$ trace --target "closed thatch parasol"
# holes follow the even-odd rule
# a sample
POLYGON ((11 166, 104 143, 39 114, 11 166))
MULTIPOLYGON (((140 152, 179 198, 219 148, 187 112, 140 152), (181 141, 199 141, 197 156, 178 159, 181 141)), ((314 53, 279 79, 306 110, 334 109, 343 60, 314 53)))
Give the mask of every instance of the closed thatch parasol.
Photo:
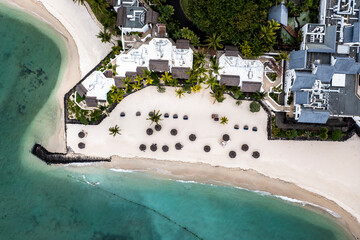
POLYGON ((249 147, 247 144, 243 144, 241 147, 242 150, 244 151, 248 151, 249 147))
POLYGON ((141 116, 141 112, 139 111, 137 111, 136 114, 136 116, 141 116))
POLYGON ((166 145, 162 146, 163 153, 164 152, 168 152, 169 151, 169 147, 166 145))
POLYGON ((183 147, 184 146, 180 143, 176 143, 175 146, 175 147, 177 150, 181 150, 183 147))
POLYGON ((234 129, 238 130, 239 129, 239 125, 237 123, 235 126, 234 124, 234 129))
POLYGON ((121 112, 120 116, 123 117, 125 117, 125 113, 123 112, 121 112))
POLYGON ((186 115, 184 115, 183 118, 183 120, 188 120, 188 116, 186 115))
POLYGON ((80 131, 78 134, 79 139, 80 138, 84 138, 85 136, 85 135, 84 131, 80 131))
POLYGON ((230 159, 231 158, 235 158, 236 156, 236 152, 234 151, 230 151, 229 154, 230 159))
POLYGON ((149 127, 146 131, 147 135, 152 135, 153 134, 153 130, 150 128, 149 127))
POLYGON ((84 149, 85 147, 85 143, 81 142, 78 144, 79 149, 84 149))
POLYGON ((197 137, 196 136, 195 134, 190 134, 189 137, 190 142, 191 141, 195 141, 197 137))
POLYGON ((250 129, 249 128, 246 124, 243 129, 246 130, 250 129))
POLYGON ((155 129, 156 131, 160 131, 162 129, 161 125, 157 124, 156 126, 155 124, 155 129))
POLYGON ((177 113, 176 115, 175 113, 173 116, 174 119, 177 119, 178 117, 177 113))
POLYGON ((151 151, 155 152, 157 149, 157 144, 152 144, 150 147, 151 151))
POLYGON ((176 136, 177 134, 177 130, 175 129, 173 129, 170 131, 171 135, 176 136))
POLYGON ((230 136, 228 134, 224 134, 222 138, 223 138, 224 141, 229 141, 230 140, 230 136))
POLYGON ((164 118, 169 118, 169 114, 167 113, 165 113, 164 116, 164 118))
POLYGON ((254 151, 252 154, 252 157, 256 158, 256 159, 260 157, 260 153, 258 151, 254 151))
POLYGON ((153 111, 150 111, 148 115, 151 116, 153 116, 154 112, 153 114, 153 111))
POLYGON ((206 152, 210 152, 211 149, 209 145, 205 145, 204 148, 205 153, 206 152))
POLYGON ((257 131, 257 127, 253 127, 252 130, 253 131, 257 132, 255 131, 257 131))
POLYGON ((146 145, 142 144, 139 146, 139 148, 141 151, 145 151, 146 149, 146 145))

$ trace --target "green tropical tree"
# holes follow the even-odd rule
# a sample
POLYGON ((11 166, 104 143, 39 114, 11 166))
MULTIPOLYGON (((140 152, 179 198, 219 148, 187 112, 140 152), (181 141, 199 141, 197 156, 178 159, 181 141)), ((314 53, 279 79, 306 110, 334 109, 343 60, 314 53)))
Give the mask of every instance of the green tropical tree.
POLYGON ((180 88, 179 88, 175 90, 176 96, 179 97, 180 100, 182 96, 183 97, 186 92, 184 89, 180 88))
POLYGON ((104 31, 100 31, 98 35, 96 35, 97 37, 101 39, 101 41, 105 43, 106 42, 110 42, 111 38, 111 34, 108 30, 107 32, 107 29, 104 29, 104 31))
POLYGON ((199 84, 197 84, 191 87, 191 91, 194 93, 200 92, 202 88, 203 87, 199 84))
POLYGON ((114 85, 112 85, 111 88, 110 92, 113 93, 115 93, 116 92, 118 88, 114 85))
POLYGON ((257 102, 253 101, 250 105, 250 111, 254 113, 255 112, 259 112, 260 110, 260 104, 257 102))
POLYGON ((220 36, 215 33, 211 34, 213 35, 208 36, 206 40, 204 41, 208 43, 205 45, 207 45, 209 49, 213 49, 216 50, 220 48, 220 49, 223 48, 223 44, 221 42, 223 41, 220 36))
POLYGON ((151 115, 149 112, 149 118, 146 119, 151 121, 151 124, 154 123, 157 125, 159 125, 159 122, 164 119, 161 119, 162 114, 160 114, 160 110, 157 110, 159 111, 154 110, 151 115))
POLYGON ((113 126, 115 127, 110 127, 109 130, 110 134, 109 132, 109 135, 113 135, 114 138, 116 135, 121 135, 120 131, 121 131, 119 127, 118 126, 118 125, 113 126))
POLYGON ((125 87, 125 92, 130 92, 132 89, 132 85, 131 83, 132 81, 133 80, 128 77, 127 77, 123 80, 123 84, 125 87))
POLYGON ((173 79, 171 74, 169 74, 166 70, 164 74, 163 73, 160 79, 166 84, 168 85, 172 85, 173 83, 173 79))
POLYGON ((98 13, 103 13, 106 9, 108 6, 107 2, 105 1, 107 0, 94 0, 96 1, 92 1, 92 9, 94 12, 95 13, 100 14, 98 13))
POLYGON ((280 51, 279 55, 275 57, 275 58, 277 62, 281 62, 283 60, 287 61, 290 60, 289 54, 286 52, 280 51))
POLYGON ((205 58, 206 57, 204 53, 204 52, 203 48, 201 51, 198 51, 194 52, 193 57, 193 63, 194 67, 192 68, 196 69, 201 66, 205 66, 206 61, 205 58))
POLYGON ((228 118, 225 116, 224 116, 220 118, 220 124, 225 125, 228 123, 228 118))
POLYGON ((215 76, 209 76, 206 82, 207 86, 208 85, 207 89, 208 88, 214 89, 216 85, 217 86, 219 85, 219 83, 216 78, 215 76))

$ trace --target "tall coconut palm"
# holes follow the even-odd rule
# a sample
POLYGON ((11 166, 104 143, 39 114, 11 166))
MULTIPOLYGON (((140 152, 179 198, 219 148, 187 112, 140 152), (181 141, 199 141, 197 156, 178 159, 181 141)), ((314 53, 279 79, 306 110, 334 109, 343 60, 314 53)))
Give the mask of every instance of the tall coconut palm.
POLYGON ((206 40, 204 41, 208 43, 205 45, 207 45, 209 49, 213 49, 216 50, 220 48, 220 49, 223 48, 223 44, 221 44, 222 40, 220 35, 219 37, 216 33, 211 34, 213 35, 208 36, 206 40))
POLYGON ((173 81, 172 75, 170 74, 166 71, 165 72, 161 77, 160 79, 166 84, 169 85, 171 85, 173 81))
POLYGON ((290 60, 289 54, 286 52, 281 51, 278 56, 275 57, 275 58, 277 62, 281 62, 283 60, 287 61, 290 60))
POLYGON ((151 115, 149 112, 149 118, 146 119, 151 121, 151 124, 154 123, 157 125, 159 125, 159 121, 164 120, 162 119, 161 118, 162 114, 160 114, 160 110, 156 111, 157 110, 154 110, 151 115))
POLYGON ((206 62, 205 57, 206 57, 204 53, 204 50, 200 50, 202 51, 198 51, 193 54, 193 64, 195 69, 201 66, 204 66, 206 62))
POLYGON ((215 76, 209 76, 206 82, 206 84, 208 85, 207 89, 208 88, 214 89, 215 86, 219 85, 219 84, 215 76))
POLYGON ((184 89, 180 88, 179 88, 175 90, 176 96, 179 97, 180 100, 182 96, 183 97, 186 91, 184 89))
POLYGON ((196 93, 199 92, 200 92, 200 91, 202 88, 203 87, 199 84, 197 84, 191 87, 192 92, 196 93))
POLYGON ((101 41, 105 43, 106 42, 110 42, 111 38, 111 33, 106 30, 108 29, 104 29, 104 31, 100 31, 98 35, 96 35, 97 37, 101 39, 101 41))
POLYGON ((118 126, 118 125, 113 126, 115 127, 110 127, 109 130, 110 134, 109 132, 109 135, 113 135, 114 138, 116 135, 121 135, 120 131, 121 131, 119 127, 118 126))
POLYGON ((224 116, 220 118, 220 124, 224 125, 228 123, 228 118, 224 116))
POLYGON ((110 92, 113 93, 115 93, 116 92, 118 88, 114 85, 112 85, 111 88, 110 92))

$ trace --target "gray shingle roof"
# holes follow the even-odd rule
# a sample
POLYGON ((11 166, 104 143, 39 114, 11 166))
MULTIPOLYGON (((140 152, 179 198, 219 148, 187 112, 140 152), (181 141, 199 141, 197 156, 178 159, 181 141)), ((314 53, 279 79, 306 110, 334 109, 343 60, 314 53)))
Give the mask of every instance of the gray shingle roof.
POLYGON ((116 76, 115 79, 115 86, 119 88, 125 88, 124 83, 124 77, 122 77, 116 76))
POLYGON ((104 76, 108 78, 112 78, 113 74, 113 71, 111 70, 107 70, 103 73, 104 75, 104 76))
POLYGON ((132 80, 134 80, 136 78, 137 74, 137 72, 131 72, 129 71, 125 73, 125 77, 127 77, 132 80))
POLYGON ((84 97, 84 96, 87 92, 87 90, 81 83, 77 85, 75 89, 80 96, 83 97, 84 97))
POLYGON ((221 75, 220 84, 225 84, 227 86, 239 86, 240 82, 240 76, 232 75, 221 75))
POLYGON ((239 55, 239 51, 237 47, 232 45, 226 45, 225 48, 225 56, 233 56, 237 57, 239 55))
POLYGON ((254 92, 260 92, 261 88, 261 85, 263 85, 259 82, 250 82, 244 81, 242 82, 241 91, 244 92, 249 92, 247 93, 254 92))
POLYGON ((95 97, 86 97, 85 100, 87 106, 90 107, 97 107, 98 105, 97 98, 95 97))
POLYGON ((295 92, 295 104, 308 104, 309 102, 309 92, 305 91, 303 92, 297 91, 299 92, 295 92))
POLYGON ((355 60, 356 59, 343 57, 337 57, 336 60, 334 67, 335 69, 335 73, 350 74, 355 74, 359 72, 360 68, 360 63, 356 63, 355 60))
POLYGON ((149 62, 149 67, 151 71, 162 72, 169 71, 169 65, 168 60, 157 60, 151 59, 149 62))
POLYGON ((186 67, 172 67, 171 72, 173 77, 179 79, 187 79, 189 78, 189 74, 188 73, 190 70, 190 68, 186 67))
POLYGON ((117 20, 116 25, 119 26, 125 26, 126 22, 126 7, 121 7, 118 9, 117 16, 117 20))
POLYGON ((176 48, 179 49, 189 49, 190 47, 190 41, 185 39, 178 39, 176 42, 176 48))
POLYGON ((360 40, 360 24, 359 22, 355 22, 353 26, 353 42, 359 42, 360 40))
POLYGON ((288 15, 288 11, 287 7, 283 4, 279 4, 270 8, 269 14, 268 17, 269 20, 273 20, 272 19, 278 22, 283 25, 287 26, 288 15))
POLYGON ((158 23, 158 19, 160 14, 157 12, 150 9, 146 14, 146 23, 150 23, 154 24, 158 23))
POLYGON ((290 52, 290 58, 289 65, 289 69, 302 69, 306 68, 307 52, 306 50, 301 50, 297 51, 294 51, 290 52))
POLYGON ((323 110, 304 109, 302 109, 301 112, 298 122, 303 123, 308 123, 325 124, 329 118, 330 116, 330 115, 329 111, 323 110))
POLYGON ((345 27, 344 30, 344 43, 349 43, 353 42, 353 35, 354 27, 352 26, 348 26, 350 27, 345 27))
POLYGON ((335 53, 336 51, 336 26, 329 26, 326 28, 326 32, 324 38, 324 42, 323 44, 317 43, 307 43, 308 48, 308 52, 328 53, 335 53))
POLYGON ((315 75, 308 72, 296 72, 296 78, 294 83, 291 89, 291 91, 299 91, 303 89, 311 89, 314 84, 316 77, 315 75))
POLYGON ((147 70, 147 67, 143 67, 139 66, 136 68, 136 71, 137 75, 143 75, 145 70, 147 70))
POLYGON ((317 67, 316 74, 316 78, 320 80, 324 83, 330 83, 335 71, 334 66, 326 65, 318 65, 317 67))

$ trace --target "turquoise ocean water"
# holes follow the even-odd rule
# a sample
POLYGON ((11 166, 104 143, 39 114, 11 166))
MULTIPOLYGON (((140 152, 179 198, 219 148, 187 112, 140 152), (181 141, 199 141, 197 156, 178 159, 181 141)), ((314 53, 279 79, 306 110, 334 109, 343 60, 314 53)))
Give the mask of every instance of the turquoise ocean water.
POLYGON ((281 200, 251 192, 234 188, 179 182, 161 179, 142 173, 113 172, 108 170, 85 167, 75 173, 62 166, 46 166, 28 152, 35 141, 44 141, 55 127, 54 123, 58 115, 53 94, 56 89, 58 76, 62 73, 66 60, 63 44, 55 33, 43 24, 23 13, 9 9, 0 4, 0 169, 0 239, 170 239, 294 239, 314 239, 319 240, 350 239, 333 219, 281 200), (101 182, 94 187, 84 183, 83 174, 89 182, 101 182))

